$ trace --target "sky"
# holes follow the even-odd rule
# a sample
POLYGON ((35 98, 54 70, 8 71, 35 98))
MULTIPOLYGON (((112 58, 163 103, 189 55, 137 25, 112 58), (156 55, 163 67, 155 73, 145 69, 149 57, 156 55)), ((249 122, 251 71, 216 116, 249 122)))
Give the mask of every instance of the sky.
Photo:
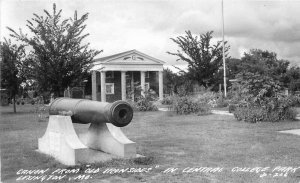
MULTIPOLYGON (((158 59, 165 61, 167 65, 180 65, 184 66, 187 63, 176 61, 177 57, 167 54, 167 51, 171 52, 175 52, 180 48, 169 38, 175 38, 184 35, 186 30, 190 30, 195 35, 203 34, 209 31, 214 31, 212 43, 222 40, 222 0, 62 0, 58 1, 40 0, 0 0, 1 4, 0 14, 1 38, 9 36, 9 32, 6 27, 10 27, 16 30, 20 28, 26 33, 30 31, 26 28, 26 20, 33 18, 33 13, 40 15, 44 14, 43 10, 45 9, 51 12, 53 3, 56 3, 58 9, 62 9, 62 17, 67 18, 72 17, 76 9, 79 16, 89 12, 89 17, 86 22, 87 26, 85 32, 90 34, 85 41, 90 43, 91 48, 104 51, 95 58, 107 56, 130 50, 135 49, 158 59)), ((236 58, 241 58, 245 52, 249 52, 250 49, 259 49, 271 51, 277 53, 279 59, 289 60, 292 65, 300 65, 300 0, 224 0, 224 16, 225 40, 229 42, 230 47, 229 56, 236 58)))

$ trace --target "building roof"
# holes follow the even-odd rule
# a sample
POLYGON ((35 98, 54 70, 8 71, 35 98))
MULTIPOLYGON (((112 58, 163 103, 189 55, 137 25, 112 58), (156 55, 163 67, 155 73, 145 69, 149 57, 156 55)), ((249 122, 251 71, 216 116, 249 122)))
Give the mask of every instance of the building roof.
POLYGON ((134 54, 140 55, 145 57, 159 64, 164 64, 165 62, 150 56, 141 52, 137 50, 133 49, 134 50, 131 50, 123 52, 108 56, 96 59, 94 59, 94 63, 103 63, 107 62, 106 63, 117 58, 123 57, 127 55, 134 54))
POLYGON ((100 62, 104 61, 109 60, 112 58, 118 57, 124 54, 125 56, 128 52, 129 53, 133 51, 135 50, 130 50, 128 51, 127 51, 115 54, 109 56, 103 57, 96 59, 94 59, 94 62, 100 61, 100 62))

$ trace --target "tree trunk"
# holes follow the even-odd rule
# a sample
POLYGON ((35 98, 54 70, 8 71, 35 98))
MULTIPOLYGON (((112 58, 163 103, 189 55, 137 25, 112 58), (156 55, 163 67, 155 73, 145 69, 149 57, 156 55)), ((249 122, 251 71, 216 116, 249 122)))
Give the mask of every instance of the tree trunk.
POLYGON ((15 94, 13 97, 13 105, 14 113, 16 113, 16 103, 15 94))

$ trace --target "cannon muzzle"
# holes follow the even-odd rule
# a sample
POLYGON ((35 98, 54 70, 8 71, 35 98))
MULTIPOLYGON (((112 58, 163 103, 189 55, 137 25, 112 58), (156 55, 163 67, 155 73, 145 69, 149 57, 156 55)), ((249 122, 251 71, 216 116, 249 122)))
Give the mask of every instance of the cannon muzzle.
POLYGON ((91 123, 111 123, 118 127, 123 127, 129 124, 133 117, 133 110, 129 103, 120 100, 113 103, 100 102, 82 99, 62 98, 58 98, 52 102, 50 106, 49 113, 51 115, 59 115, 63 113, 63 112, 70 113, 73 123, 80 123, 84 124, 91 123))

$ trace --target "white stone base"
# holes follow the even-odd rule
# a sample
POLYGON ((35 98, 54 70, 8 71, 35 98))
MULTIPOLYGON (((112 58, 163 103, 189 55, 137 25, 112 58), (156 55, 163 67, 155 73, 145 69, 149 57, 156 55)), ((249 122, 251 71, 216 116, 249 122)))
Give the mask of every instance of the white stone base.
POLYGON ((81 141, 88 147, 92 149, 96 149, 111 154, 121 157, 127 158, 131 158, 136 157, 136 143, 128 139, 123 133, 119 127, 116 127, 109 123, 95 124, 92 123, 89 128, 87 133, 85 134, 79 135, 81 141))
POLYGON ((38 139, 38 148, 40 152, 47 154, 53 157, 62 163, 66 165, 76 165, 79 160, 81 155, 84 155, 84 151, 88 148, 80 141, 73 127, 72 121, 70 116, 50 115, 48 124, 47 129, 43 137, 38 139))
POLYGON ((91 163, 107 161, 116 158, 120 157, 127 158, 133 158, 138 157, 136 153, 136 143, 128 139, 123 133, 120 128, 116 127, 111 124, 107 123, 97 124, 91 124, 87 133, 80 136, 81 140, 80 141, 74 129, 71 118, 70 116, 50 115, 48 124, 47 129, 43 137, 38 139, 38 151, 44 153, 53 157, 63 164, 72 166, 81 163, 91 163))

